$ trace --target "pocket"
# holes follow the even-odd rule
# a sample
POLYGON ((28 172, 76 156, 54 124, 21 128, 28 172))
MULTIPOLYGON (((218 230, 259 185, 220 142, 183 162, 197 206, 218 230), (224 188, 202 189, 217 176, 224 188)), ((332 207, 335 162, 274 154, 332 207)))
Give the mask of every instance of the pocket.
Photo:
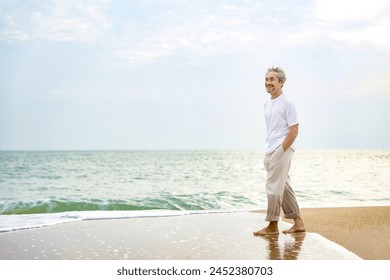
POLYGON ((285 151, 284 152, 283 145, 281 145, 279 146, 278 147, 275 152, 276 153, 279 155, 283 155, 285 151))
POLYGON ((285 153, 282 145, 280 145, 274 152, 271 158, 271 161, 273 165, 275 165, 279 163, 283 158, 284 153, 285 153))

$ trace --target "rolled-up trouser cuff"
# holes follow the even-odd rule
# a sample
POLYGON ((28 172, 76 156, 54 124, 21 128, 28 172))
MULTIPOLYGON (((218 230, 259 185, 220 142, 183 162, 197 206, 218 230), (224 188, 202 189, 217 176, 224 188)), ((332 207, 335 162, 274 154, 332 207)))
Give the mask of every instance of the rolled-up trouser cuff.
POLYGON ((295 213, 284 214, 284 218, 289 219, 294 219, 300 217, 300 212, 293 212, 295 213))
POLYGON ((267 215, 265 219, 265 221, 274 222, 274 221, 277 222, 279 221, 279 216, 269 216, 267 215))

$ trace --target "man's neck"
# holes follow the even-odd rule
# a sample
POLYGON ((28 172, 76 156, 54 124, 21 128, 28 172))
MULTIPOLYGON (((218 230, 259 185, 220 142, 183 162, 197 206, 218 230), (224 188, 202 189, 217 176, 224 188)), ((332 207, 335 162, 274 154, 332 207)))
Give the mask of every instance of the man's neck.
POLYGON ((278 92, 273 94, 271 94, 271 99, 275 99, 279 97, 281 94, 282 96, 283 91, 278 92))

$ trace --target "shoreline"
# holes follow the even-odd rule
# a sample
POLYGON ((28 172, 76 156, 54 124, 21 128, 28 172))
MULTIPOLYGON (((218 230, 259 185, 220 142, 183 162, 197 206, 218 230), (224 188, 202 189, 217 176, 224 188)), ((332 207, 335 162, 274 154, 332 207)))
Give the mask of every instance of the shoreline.
MULTIPOLYGON (((196 254, 202 254, 201 258, 230 259, 240 258, 273 259, 274 255, 265 256, 265 250, 279 254, 275 259, 282 259, 286 257, 296 257, 295 253, 289 256, 285 249, 291 247, 291 242, 295 237, 295 246, 300 247, 305 240, 300 259, 334 259, 338 259, 340 255, 332 253, 325 253, 330 248, 319 246, 317 235, 337 244, 359 257, 366 260, 390 260, 390 206, 366 206, 359 207, 311 208, 302 208, 301 213, 307 229, 306 236, 281 234, 275 237, 253 238, 252 232, 266 225, 264 210, 220 212, 201 215, 181 215, 168 217, 130 218, 119 219, 83 220, 36 228, 0 233, 0 244, 5 250, 0 255, 0 259, 59 259, 121 258, 118 252, 121 252, 124 259, 129 258, 155 259, 164 258, 169 254, 182 254, 180 258, 196 258, 196 254), (145 254, 156 249, 150 243, 155 243, 156 248, 160 248, 157 254, 145 254), (235 251, 242 255, 231 255, 233 246, 237 247, 235 251), (259 246, 264 248, 259 251, 253 250, 253 246, 259 246), (81 249, 74 247, 74 252, 69 248, 75 245, 75 241, 81 249), (171 242, 175 242, 179 247, 174 249, 171 242), (160 235, 155 233, 156 228, 160 229, 160 235), (279 252, 280 248, 285 248, 283 252, 279 252), (160 244, 166 244, 163 249, 160 244), (111 250, 111 255, 105 253, 111 250), (137 253, 132 256, 129 252, 137 253), (63 242, 69 244, 64 247, 63 242), (224 243, 223 239, 230 240, 224 243)), ((281 229, 287 229, 291 220, 281 219, 281 229)))

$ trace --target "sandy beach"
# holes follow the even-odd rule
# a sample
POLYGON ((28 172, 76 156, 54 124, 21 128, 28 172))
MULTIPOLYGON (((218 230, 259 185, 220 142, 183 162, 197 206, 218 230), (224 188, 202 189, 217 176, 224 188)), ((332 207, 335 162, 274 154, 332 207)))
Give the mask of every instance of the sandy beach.
POLYGON ((390 260, 390 206, 382 206, 378 207, 323 208, 302 209, 301 212, 307 228, 308 232, 316 232, 328 239, 333 241, 341 245, 364 259, 371 260, 390 260))
MULTIPOLYGON (((253 232, 266 225, 264 211, 254 212, 242 212, 195 214, 167 217, 139 218, 79 221, 38 228, 0 233, 0 259, 76 259, 195 259, 269 259, 273 260, 282 259, 288 260, 293 259, 303 260, 308 259, 331 260, 354 259, 390 259, 389 240, 389 217, 390 207, 363 207, 359 208, 336 208, 302 209, 308 232, 297 234, 280 234, 276 236, 254 237, 253 232)), ((291 227, 288 223, 280 222, 280 230, 291 227)))

